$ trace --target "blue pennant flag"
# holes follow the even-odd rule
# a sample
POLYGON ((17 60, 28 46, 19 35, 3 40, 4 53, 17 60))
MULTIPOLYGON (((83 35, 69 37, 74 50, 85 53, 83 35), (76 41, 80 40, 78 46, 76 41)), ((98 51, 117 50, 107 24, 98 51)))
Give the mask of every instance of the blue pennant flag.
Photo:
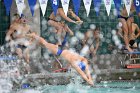
POLYGON ((120 14, 121 2, 123 0, 114 0, 115 7, 117 11, 118 16, 120 14))
POLYGON ((94 6, 95 12, 96 10, 96 14, 98 17, 99 13, 102 0, 93 0, 94 6))
POLYGON ((12 3, 12 0, 4 0, 4 2, 6 9, 6 14, 9 15, 12 3))
POLYGON ((135 8, 137 13, 140 13, 140 0, 134 0, 134 2, 135 8))
POLYGON ((74 10, 76 14, 77 15, 78 15, 79 7, 80 9, 80 4, 81 0, 73 0, 74 10))
POLYGON ((56 15, 59 4, 59 0, 51 0, 52 6, 54 13, 54 15, 56 15))
POLYGON ((36 0, 28 0, 29 6, 33 17, 35 8, 36 2, 36 0))

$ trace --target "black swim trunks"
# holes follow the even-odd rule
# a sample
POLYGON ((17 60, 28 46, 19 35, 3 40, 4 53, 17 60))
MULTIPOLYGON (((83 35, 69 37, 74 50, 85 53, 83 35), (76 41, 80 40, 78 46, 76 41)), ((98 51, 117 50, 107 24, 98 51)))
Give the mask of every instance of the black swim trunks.
POLYGON ((51 20, 56 22, 60 22, 53 19, 49 18, 47 19, 48 21, 51 20))
POLYGON ((24 50, 28 47, 24 45, 19 45, 19 44, 15 47, 17 48, 21 48, 20 49, 24 50))
POLYGON ((133 46, 135 42, 135 40, 130 40, 129 43, 132 47, 133 46))
POLYGON ((118 18, 122 18, 126 20, 126 21, 131 17, 133 17, 133 15, 131 15, 127 17, 121 16, 123 15, 118 15, 118 18))
POLYGON ((60 45, 59 44, 57 54, 56 55, 60 56, 63 51, 63 47, 64 46, 60 45))

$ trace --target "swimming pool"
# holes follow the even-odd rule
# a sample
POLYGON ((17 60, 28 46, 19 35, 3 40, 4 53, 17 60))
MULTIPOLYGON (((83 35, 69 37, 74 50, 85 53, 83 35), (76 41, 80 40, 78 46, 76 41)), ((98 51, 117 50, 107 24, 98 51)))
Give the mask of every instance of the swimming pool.
POLYGON ((89 85, 77 84, 71 83, 67 85, 46 85, 42 87, 41 87, 38 89, 42 92, 40 93, 139 93, 140 91, 140 82, 110 82, 104 81, 106 82, 103 82, 95 84, 95 86, 93 87, 87 86, 89 85))

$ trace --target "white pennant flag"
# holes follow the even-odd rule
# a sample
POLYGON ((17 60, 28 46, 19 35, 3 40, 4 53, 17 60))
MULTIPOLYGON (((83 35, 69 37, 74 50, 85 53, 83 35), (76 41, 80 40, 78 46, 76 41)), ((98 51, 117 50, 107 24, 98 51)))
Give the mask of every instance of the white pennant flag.
POLYGON ((69 5, 69 1, 71 0, 61 0, 61 2, 65 15, 67 16, 68 9, 69 5))
POLYGON ((87 18, 90 12, 90 8, 92 0, 83 0, 85 8, 87 13, 87 18))
POLYGON ((108 16, 109 16, 111 7, 111 0, 104 0, 104 2, 108 16))
POLYGON ((45 14, 48 1, 49 0, 39 0, 39 2, 43 16, 43 18, 45 14))
POLYGON ((16 0, 17 9, 20 16, 22 15, 20 14, 22 14, 25 7, 24 0, 16 0))
POLYGON ((129 16, 131 6, 132 0, 123 0, 125 4, 126 9, 129 16))

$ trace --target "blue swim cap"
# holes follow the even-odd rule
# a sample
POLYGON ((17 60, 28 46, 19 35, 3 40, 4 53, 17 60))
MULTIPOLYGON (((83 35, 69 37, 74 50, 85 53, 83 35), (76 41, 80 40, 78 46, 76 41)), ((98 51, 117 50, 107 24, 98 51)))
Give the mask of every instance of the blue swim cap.
POLYGON ((81 62, 77 65, 82 69, 80 70, 85 71, 86 66, 85 63, 81 62))
POLYGON ((24 89, 31 87, 30 86, 30 84, 26 83, 27 84, 22 84, 21 88, 24 89))

